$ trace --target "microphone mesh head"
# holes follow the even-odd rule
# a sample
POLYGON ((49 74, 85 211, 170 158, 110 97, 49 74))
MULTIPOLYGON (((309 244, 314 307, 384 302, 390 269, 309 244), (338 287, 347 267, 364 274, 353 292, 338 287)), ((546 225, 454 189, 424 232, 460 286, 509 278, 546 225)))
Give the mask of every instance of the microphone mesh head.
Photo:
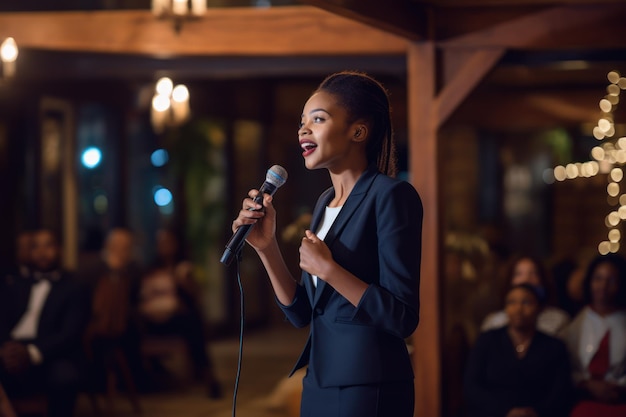
POLYGON ((266 181, 273 185, 277 188, 283 185, 286 181, 288 176, 287 172, 284 168, 279 165, 274 165, 266 172, 266 181))

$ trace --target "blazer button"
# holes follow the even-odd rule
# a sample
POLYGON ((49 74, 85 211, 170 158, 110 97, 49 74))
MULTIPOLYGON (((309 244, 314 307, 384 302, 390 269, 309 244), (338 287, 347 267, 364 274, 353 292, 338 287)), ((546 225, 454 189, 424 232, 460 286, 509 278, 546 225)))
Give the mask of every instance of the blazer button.
POLYGON ((322 315, 324 313, 324 309, 320 307, 316 307, 314 310, 317 316, 318 315, 322 315))

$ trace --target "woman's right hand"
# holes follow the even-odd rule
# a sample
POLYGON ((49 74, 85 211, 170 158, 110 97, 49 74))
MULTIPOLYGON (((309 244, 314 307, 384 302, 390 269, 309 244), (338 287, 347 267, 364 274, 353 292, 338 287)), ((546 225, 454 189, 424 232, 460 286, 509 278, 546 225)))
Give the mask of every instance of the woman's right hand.
POLYGON ((276 213, 272 203, 272 196, 265 194, 262 205, 255 203, 253 199, 258 195, 258 190, 254 189, 248 192, 249 197, 243 200, 242 207, 237 218, 233 221, 232 228, 233 232, 243 225, 254 225, 247 237, 246 240, 255 250, 260 251, 264 249, 275 239, 276 225, 276 213))

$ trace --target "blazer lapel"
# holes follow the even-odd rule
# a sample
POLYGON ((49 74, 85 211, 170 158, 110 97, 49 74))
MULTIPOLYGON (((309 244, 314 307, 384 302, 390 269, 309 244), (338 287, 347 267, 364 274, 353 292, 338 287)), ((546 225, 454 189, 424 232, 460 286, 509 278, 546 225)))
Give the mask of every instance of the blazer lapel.
MULTIPOLYGON (((310 230, 315 231, 318 229, 324 214, 325 208, 334 196, 334 190, 329 187, 321 196, 313 212, 310 230)), ((311 305, 313 305, 315 295, 318 291, 313 282, 312 275, 304 271, 302 272, 302 281, 305 286, 311 305)), ((323 281, 318 279, 318 288, 323 281)))
MULTIPOLYGON (((361 176, 355 185, 344 205, 328 232, 324 240, 325 244, 331 248, 333 242, 341 233, 357 209, 361 204, 378 173, 375 168, 368 168, 361 176)), ((327 204, 335 196, 332 191, 329 197, 321 207, 316 207, 317 217, 313 216, 313 221, 316 222, 312 230, 316 230, 322 217, 321 215, 327 204)), ((327 286, 326 282, 322 280, 318 280, 317 286, 312 306, 315 306, 319 301, 323 293, 327 286)))

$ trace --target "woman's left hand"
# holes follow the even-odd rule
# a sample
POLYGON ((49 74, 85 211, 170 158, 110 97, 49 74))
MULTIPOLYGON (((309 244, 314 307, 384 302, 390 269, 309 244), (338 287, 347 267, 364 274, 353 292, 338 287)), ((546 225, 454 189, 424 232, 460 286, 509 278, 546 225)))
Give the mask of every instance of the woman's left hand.
POLYGON ((301 245, 299 250, 300 254, 300 261, 299 265, 301 269, 325 281, 328 276, 328 274, 334 263, 331 252, 327 245, 312 232, 309 230, 305 230, 305 236, 302 240, 301 245))

